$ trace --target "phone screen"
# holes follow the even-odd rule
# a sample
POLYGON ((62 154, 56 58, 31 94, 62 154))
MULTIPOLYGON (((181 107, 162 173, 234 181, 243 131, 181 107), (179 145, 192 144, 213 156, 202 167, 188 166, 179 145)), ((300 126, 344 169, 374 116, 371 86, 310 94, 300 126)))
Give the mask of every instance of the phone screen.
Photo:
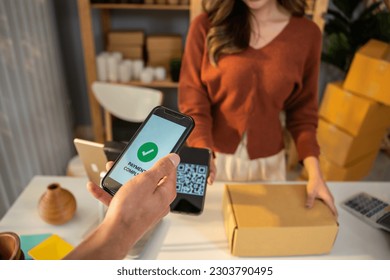
POLYGON ((192 128, 169 119, 169 115, 167 118, 155 114, 151 114, 141 127, 136 136, 131 141, 112 168, 103 180, 102 185, 108 191, 113 194, 126 182, 133 177, 149 169, 161 158, 173 151, 177 148, 178 144, 183 142, 192 128))

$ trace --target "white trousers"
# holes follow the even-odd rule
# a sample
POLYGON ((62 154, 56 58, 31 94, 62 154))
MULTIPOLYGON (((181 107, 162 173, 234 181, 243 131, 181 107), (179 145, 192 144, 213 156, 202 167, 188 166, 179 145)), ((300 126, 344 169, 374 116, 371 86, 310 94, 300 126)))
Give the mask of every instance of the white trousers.
POLYGON ((216 157, 215 161, 217 170, 216 175, 216 180, 221 181, 286 181, 286 174, 285 151, 283 150, 276 154, 269 157, 250 160, 247 151, 247 138, 245 133, 235 153, 233 154, 216 153, 216 157))

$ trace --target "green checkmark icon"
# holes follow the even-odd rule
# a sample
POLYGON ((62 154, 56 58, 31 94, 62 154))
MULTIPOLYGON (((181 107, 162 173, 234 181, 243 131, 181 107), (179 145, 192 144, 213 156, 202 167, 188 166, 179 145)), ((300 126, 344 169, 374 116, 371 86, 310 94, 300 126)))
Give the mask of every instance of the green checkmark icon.
POLYGON ((143 162, 148 162, 152 160, 156 157, 158 152, 158 148, 156 144, 152 142, 147 142, 140 146, 140 147, 138 150, 137 155, 138 159, 143 162))

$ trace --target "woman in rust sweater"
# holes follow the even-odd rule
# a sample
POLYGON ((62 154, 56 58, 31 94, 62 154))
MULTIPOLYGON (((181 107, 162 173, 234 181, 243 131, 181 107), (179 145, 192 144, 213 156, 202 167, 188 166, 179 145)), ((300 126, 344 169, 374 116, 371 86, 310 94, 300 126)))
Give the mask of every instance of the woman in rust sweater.
POLYGON ((297 147, 299 157, 303 162, 308 172, 307 197, 306 206, 312 208, 315 198, 320 198, 337 214, 333 199, 324 181, 318 163, 319 147, 316 140, 317 116, 317 90, 321 45, 321 32, 314 23, 304 17, 305 0, 203 0, 203 7, 206 12, 194 19, 189 30, 181 69, 179 88, 179 110, 194 117, 196 126, 188 141, 189 146, 208 148, 215 152, 216 157, 211 163, 209 184, 215 179, 238 181, 271 180, 285 180, 285 168, 282 125, 280 119, 280 112, 285 111, 287 129, 291 132, 297 147))

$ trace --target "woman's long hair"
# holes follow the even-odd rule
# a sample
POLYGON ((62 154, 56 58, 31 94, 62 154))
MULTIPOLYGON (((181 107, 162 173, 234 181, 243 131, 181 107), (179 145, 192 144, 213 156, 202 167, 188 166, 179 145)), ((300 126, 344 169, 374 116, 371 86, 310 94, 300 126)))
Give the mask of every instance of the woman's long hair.
MULTIPOLYGON (((247 48, 249 45, 251 30, 250 16, 252 16, 250 11, 246 4, 241 0, 203 0, 202 4, 204 10, 208 15, 211 26, 206 38, 210 62, 215 66, 221 54, 230 54, 239 52, 247 48)), ((282 6, 294 16, 303 16, 306 6, 306 0, 277 0, 278 4, 282 6)))

